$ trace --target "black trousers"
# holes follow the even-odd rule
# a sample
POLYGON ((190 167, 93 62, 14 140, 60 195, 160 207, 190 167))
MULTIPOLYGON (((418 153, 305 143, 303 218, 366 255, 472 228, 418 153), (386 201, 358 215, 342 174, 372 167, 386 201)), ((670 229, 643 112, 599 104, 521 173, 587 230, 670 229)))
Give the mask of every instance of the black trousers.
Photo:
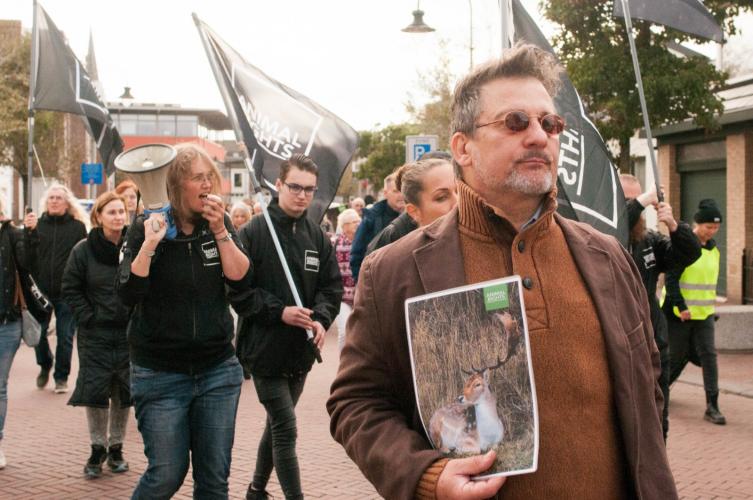
POLYGON ((714 316, 712 315, 703 320, 691 320, 683 322, 669 318, 670 369, 670 383, 674 382, 681 374, 688 361, 691 349, 694 349, 701 363, 703 375, 704 388, 707 394, 717 394, 719 390, 718 385, 718 368, 714 337, 714 316))

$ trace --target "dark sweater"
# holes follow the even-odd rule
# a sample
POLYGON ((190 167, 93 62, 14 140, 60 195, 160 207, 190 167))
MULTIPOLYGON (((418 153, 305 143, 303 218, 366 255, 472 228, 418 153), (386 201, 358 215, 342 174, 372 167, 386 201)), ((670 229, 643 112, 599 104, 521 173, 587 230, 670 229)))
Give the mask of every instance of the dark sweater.
MULTIPOLYGON (((240 230, 240 239, 247 250, 253 267, 259 270, 253 277, 250 285, 232 298, 236 310, 242 318, 238 339, 237 354, 241 363, 248 372, 262 376, 293 376, 309 372, 314 361, 313 351, 308 343, 305 330, 285 324, 281 319, 283 309, 295 303, 264 217, 255 217, 240 230)), ((342 281, 333 247, 321 228, 307 217, 305 212, 298 218, 287 216, 275 198, 269 205, 268 210, 303 305, 313 311, 312 319, 328 329, 338 312, 343 292, 342 281)))

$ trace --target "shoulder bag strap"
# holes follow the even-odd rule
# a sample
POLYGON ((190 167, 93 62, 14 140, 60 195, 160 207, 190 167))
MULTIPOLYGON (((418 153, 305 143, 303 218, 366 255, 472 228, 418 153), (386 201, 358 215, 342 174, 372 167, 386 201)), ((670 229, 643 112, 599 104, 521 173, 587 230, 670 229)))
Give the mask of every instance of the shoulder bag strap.
POLYGON ((21 289, 21 285, 19 276, 16 270, 15 276, 16 286, 14 302, 14 305, 18 305, 23 310, 27 309, 26 302, 21 289))

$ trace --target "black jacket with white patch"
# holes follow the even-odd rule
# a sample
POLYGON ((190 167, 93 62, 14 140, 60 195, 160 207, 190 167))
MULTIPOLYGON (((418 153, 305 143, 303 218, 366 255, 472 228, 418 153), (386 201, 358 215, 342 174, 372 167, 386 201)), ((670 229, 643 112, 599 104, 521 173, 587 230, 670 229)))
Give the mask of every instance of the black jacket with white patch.
MULTIPOLYGON (((282 323, 282 309, 295 303, 264 217, 259 215, 255 217, 239 231, 239 236, 250 257, 254 273, 251 287, 233 298, 234 307, 241 317, 242 323, 238 334, 237 355, 245 370, 258 376, 295 376, 309 372, 313 364, 314 356, 304 330, 282 323)), ((275 198, 269 205, 268 210, 304 307, 313 310, 312 319, 319 322, 327 330, 338 313, 343 292, 341 277, 332 244, 320 227, 308 219, 305 212, 298 218, 287 216, 275 198)))
MULTIPOLYGON (((122 249, 123 255, 118 274, 118 292, 125 305, 135 307, 127 330, 131 361, 137 365, 159 371, 195 374, 211 369, 232 356, 233 321, 229 311, 225 288, 241 290, 247 288, 253 271, 251 266, 244 278, 238 281, 228 280, 223 273, 217 243, 206 221, 202 220, 195 228, 193 234, 186 236, 181 233, 173 240, 162 239, 152 259, 148 277, 139 277, 131 272, 131 264, 144 241, 144 217, 140 214, 129 229, 122 249)), ((236 245, 242 248, 226 213, 225 224, 236 245)))

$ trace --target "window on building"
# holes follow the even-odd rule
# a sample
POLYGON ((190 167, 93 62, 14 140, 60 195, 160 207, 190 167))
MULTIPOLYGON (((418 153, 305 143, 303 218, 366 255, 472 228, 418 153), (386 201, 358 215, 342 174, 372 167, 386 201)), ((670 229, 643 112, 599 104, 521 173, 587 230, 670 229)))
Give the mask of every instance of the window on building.
POLYGON ((158 135, 165 136, 176 136, 176 115, 165 115, 161 114, 157 116, 158 131, 158 135))
POLYGON ((127 136, 137 135, 137 117, 134 115, 120 115, 119 119, 118 128, 120 135, 127 136))
POLYGON ((198 116, 182 115, 176 116, 177 122, 176 131, 176 135, 180 137, 193 137, 198 136, 198 116))
POLYGON ((233 187, 238 188, 242 188, 243 186, 243 177, 242 173, 234 173, 233 176, 233 187))
POLYGON ((152 136, 157 135, 157 116, 152 114, 141 114, 136 116, 138 116, 137 135, 152 136))

